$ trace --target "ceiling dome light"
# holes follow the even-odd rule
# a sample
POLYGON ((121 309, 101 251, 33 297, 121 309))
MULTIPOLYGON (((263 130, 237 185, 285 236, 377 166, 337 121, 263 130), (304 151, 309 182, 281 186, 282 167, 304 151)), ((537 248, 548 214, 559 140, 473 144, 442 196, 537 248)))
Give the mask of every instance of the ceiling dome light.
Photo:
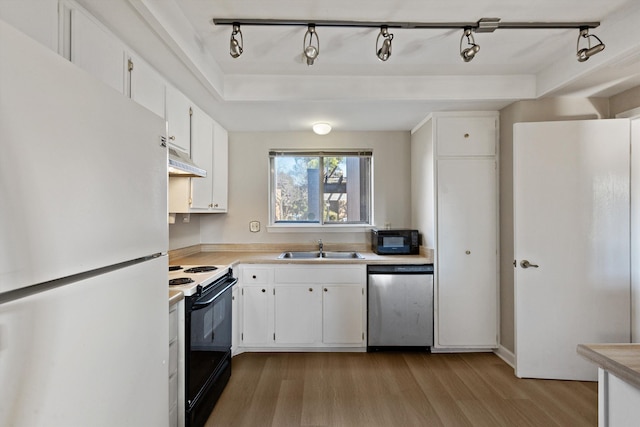
POLYGON ((312 128, 314 132, 315 133, 319 135, 325 135, 329 133, 332 129, 331 125, 328 123, 321 122, 323 123, 317 123, 313 124, 312 128))
POLYGON ((602 42, 597 36, 589 34, 589 28, 580 28, 580 32, 578 38, 576 48, 576 54, 578 62, 583 62, 587 61, 590 57, 604 50, 605 46, 602 42), (586 48, 580 49, 580 42, 581 38, 586 38, 588 43, 586 48), (591 36, 598 41, 598 44, 591 46, 591 36))
POLYGON ((232 32, 230 39, 230 55, 234 58, 238 58, 243 52, 243 36, 239 24, 234 24, 232 32), (240 38, 240 42, 235 38, 238 34, 240 38))
POLYGON ((480 50, 480 46, 476 44, 473 36, 471 28, 465 28, 462 36, 460 42, 460 55, 464 62, 470 62, 480 50), (466 36, 468 47, 463 50, 462 43, 466 36))
POLYGON ((309 66, 313 65, 319 54, 319 39, 317 34, 315 30, 315 25, 309 23, 307 32, 305 34, 303 42, 303 55, 306 59, 307 65, 309 66), (314 46, 313 41, 314 35, 316 41, 314 46), (307 36, 308 38, 308 44, 307 41, 307 36))
POLYGON ((387 61, 391 55, 392 46, 391 42, 393 38, 393 34, 389 34, 387 26, 382 26, 379 34, 376 40, 376 54, 378 58, 382 61, 387 61), (383 41, 381 46, 382 47, 378 48, 380 37, 383 37, 383 41))

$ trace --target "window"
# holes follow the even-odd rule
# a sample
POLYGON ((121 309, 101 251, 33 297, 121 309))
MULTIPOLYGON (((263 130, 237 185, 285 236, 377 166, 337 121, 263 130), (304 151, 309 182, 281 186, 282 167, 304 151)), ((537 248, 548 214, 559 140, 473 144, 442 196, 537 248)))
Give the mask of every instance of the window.
POLYGON ((271 170, 271 223, 279 224, 370 224, 371 216, 371 167, 372 155, 371 151, 302 152, 270 151, 271 170))

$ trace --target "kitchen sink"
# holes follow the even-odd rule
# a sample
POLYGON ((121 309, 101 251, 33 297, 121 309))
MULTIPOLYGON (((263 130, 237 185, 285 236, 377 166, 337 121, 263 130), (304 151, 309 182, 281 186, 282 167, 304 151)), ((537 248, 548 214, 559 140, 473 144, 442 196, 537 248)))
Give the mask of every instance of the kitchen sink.
POLYGON ((322 252, 322 253, 314 251, 288 251, 281 253, 278 257, 278 259, 315 259, 319 258, 332 259, 365 259, 359 252, 343 251, 322 252))
POLYGON ((364 258, 359 252, 339 251, 335 251, 333 252, 324 252, 322 253, 322 257, 328 259, 364 259, 364 258))
POLYGON ((284 252, 278 256, 278 259, 309 259, 320 258, 320 252, 300 251, 287 251, 289 252, 284 252))

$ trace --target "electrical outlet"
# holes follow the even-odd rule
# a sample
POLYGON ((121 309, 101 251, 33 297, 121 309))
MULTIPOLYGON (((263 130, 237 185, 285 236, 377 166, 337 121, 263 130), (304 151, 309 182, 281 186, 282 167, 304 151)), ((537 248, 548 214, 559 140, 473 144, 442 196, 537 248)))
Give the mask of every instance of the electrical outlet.
POLYGON ((260 222, 258 221, 251 221, 249 225, 250 225, 250 231, 253 232, 259 232, 260 230, 260 222))

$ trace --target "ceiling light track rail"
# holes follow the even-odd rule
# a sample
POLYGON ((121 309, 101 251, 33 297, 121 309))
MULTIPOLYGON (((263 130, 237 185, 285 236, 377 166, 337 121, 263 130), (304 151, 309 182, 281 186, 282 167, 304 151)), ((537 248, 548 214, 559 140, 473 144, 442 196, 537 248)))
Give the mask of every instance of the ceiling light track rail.
POLYGON ((482 18, 475 23, 453 22, 423 23, 415 22, 378 22, 356 21, 334 21, 322 20, 314 22, 295 20, 259 19, 219 19, 215 18, 211 21, 216 25, 232 25, 233 29, 231 34, 229 52, 232 58, 237 58, 243 53, 243 37, 240 26, 300 26, 307 27, 303 42, 303 58, 309 66, 313 65, 320 53, 320 42, 316 27, 326 27, 379 28, 381 32, 377 35, 375 52, 377 57, 382 61, 386 61, 391 57, 393 35, 388 29, 462 29, 463 33, 460 40, 460 56, 464 62, 469 62, 476 57, 480 49, 480 45, 476 43, 473 33, 491 33, 498 29, 578 29, 579 33, 576 45, 576 57, 579 62, 583 62, 605 49, 605 45, 596 35, 590 34, 588 30, 599 27, 600 22, 501 22, 500 18, 482 18))
POLYGON ((392 29, 396 28, 403 29, 461 29, 470 28, 475 32, 488 32, 483 30, 484 28, 503 29, 581 29, 585 28, 592 29, 599 27, 600 22, 501 22, 499 18, 483 18, 476 22, 385 22, 317 20, 313 21, 297 20, 267 19, 227 19, 215 18, 211 21, 216 25, 269 26, 298 26, 307 27, 311 25, 317 27, 340 27, 363 28, 375 28, 386 27, 392 29))

